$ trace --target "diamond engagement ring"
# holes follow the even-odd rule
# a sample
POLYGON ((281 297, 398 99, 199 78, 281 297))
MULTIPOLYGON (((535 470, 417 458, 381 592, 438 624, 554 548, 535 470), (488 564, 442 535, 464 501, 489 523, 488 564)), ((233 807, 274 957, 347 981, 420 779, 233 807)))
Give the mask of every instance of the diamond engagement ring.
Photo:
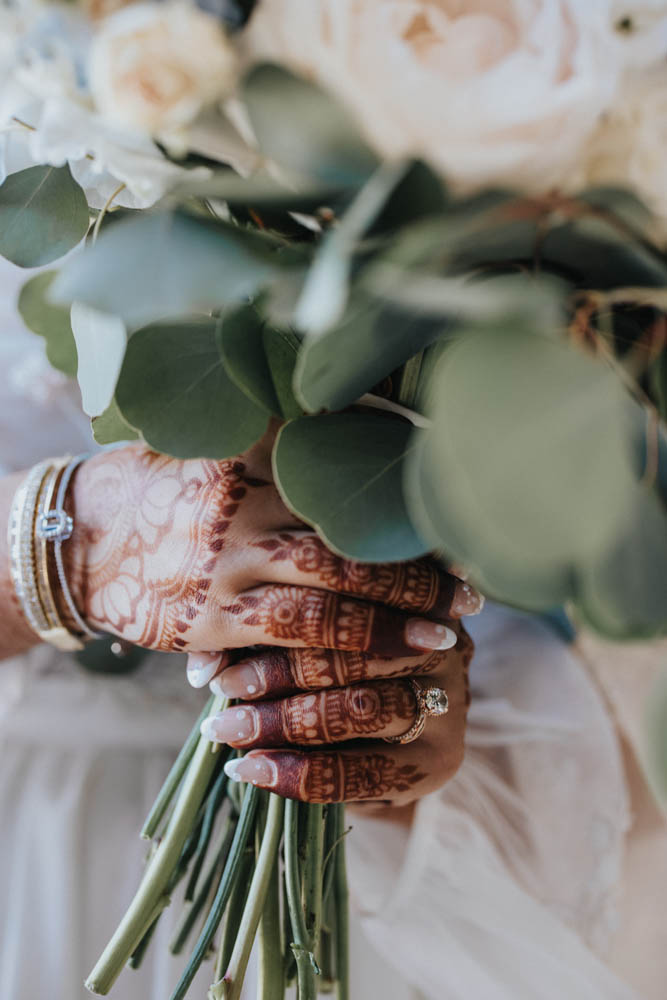
POLYGON ((385 742, 396 744, 406 744, 414 741, 422 734, 427 717, 433 717, 443 715, 448 712, 449 705, 447 693, 444 689, 435 686, 423 687, 414 679, 407 679, 414 694, 418 712, 416 721, 405 733, 399 736, 384 737, 385 742))

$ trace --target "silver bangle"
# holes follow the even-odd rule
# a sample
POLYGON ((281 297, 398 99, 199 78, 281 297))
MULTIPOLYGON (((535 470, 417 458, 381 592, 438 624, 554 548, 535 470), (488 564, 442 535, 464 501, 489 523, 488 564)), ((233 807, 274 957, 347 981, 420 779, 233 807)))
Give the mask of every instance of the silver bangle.
POLYGON ((39 537, 53 544, 54 560, 64 602, 71 618, 82 637, 91 640, 99 639, 102 634, 91 629, 78 611, 70 590, 65 571, 61 545, 72 536, 74 528, 74 518, 67 513, 64 506, 68 487, 73 474, 82 462, 90 456, 83 454, 70 460, 61 476, 54 507, 47 511, 43 511, 37 520, 36 533, 39 537))

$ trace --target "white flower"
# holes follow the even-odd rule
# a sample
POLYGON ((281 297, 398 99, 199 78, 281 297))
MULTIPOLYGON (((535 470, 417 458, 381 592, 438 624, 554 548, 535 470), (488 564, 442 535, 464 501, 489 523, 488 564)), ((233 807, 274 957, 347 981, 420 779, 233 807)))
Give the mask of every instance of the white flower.
POLYGON ((640 195, 659 218, 661 233, 667 236, 667 66, 660 66, 646 73, 629 76, 623 89, 623 96, 606 116, 591 139, 578 181, 581 186, 610 185, 630 186, 640 195))
POLYGON ((384 155, 420 154, 440 168, 459 190, 500 183, 533 190, 563 183, 581 148, 614 95, 620 69, 619 38, 610 15, 609 0, 263 0, 244 35, 249 57, 274 59, 300 71, 337 93, 356 113, 369 139, 384 155))
POLYGON ((54 32, 47 45, 42 44, 43 30, 36 32, 34 43, 19 30, 11 40, 8 34, 0 90, 0 182, 6 175, 36 164, 69 165, 73 175, 83 188, 91 208, 101 208, 114 193, 114 205, 135 208, 148 208, 179 182, 195 173, 201 179, 210 174, 205 168, 188 172, 168 160, 147 135, 113 127, 94 111, 87 93, 80 87, 76 67, 76 52, 64 27, 62 33, 54 32))
POLYGON ((105 21, 94 39, 89 60, 90 86, 97 108, 108 121, 154 135, 170 134, 191 122, 205 106, 229 95, 236 78, 236 56, 217 19, 186 2, 170 0, 166 3, 139 3, 123 8, 105 21))

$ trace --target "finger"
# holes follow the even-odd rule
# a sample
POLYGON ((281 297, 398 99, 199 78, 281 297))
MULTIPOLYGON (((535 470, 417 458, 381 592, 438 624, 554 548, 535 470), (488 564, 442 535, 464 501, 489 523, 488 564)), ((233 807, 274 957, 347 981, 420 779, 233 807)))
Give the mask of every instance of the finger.
POLYGON ((227 762, 225 769, 231 780, 248 782, 276 793, 284 797, 317 803, 387 799, 413 798, 420 794, 420 786, 427 787, 429 778, 422 751, 417 743, 391 750, 378 748, 370 751, 344 750, 338 752, 277 750, 252 751, 244 757, 227 762))
POLYGON ((187 679, 194 688, 202 688, 207 684, 225 667, 231 662, 231 656, 226 652, 194 652, 188 654, 186 669, 187 679))
POLYGON ((418 718, 419 710, 414 692, 409 683, 400 680, 375 682, 322 692, 302 694, 286 699, 234 706, 204 720, 201 731, 209 740, 243 748, 318 745, 324 745, 362 738, 380 739, 402 735, 410 729, 418 718))
POLYGON ((244 592, 232 605, 220 606, 222 633, 227 639, 225 646, 270 645, 320 647, 371 652, 387 656, 408 656, 420 652, 448 649, 456 644, 456 633, 447 626, 368 602, 346 597, 324 590, 292 586, 271 585, 244 592))
POLYGON ((482 610, 484 599, 471 585, 446 572, 430 559, 380 564, 356 562, 341 557, 331 552, 316 534, 308 531, 269 532, 250 547, 262 552, 262 561, 257 570, 265 581, 323 588, 340 593, 353 595, 408 611, 428 613, 434 617, 451 618, 477 614, 482 610))
POLYGON ((253 701, 269 697, 273 698, 300 691, 310 691, 349 686, 362 681, 430 673, 444 667, 459 655, 458 645, 452 649, 407 657, 382 657, 363 652, 302 648, 274 648, 260 651, 237 662, 216 675, 211 685, 212 692, 228 697, 253 701))

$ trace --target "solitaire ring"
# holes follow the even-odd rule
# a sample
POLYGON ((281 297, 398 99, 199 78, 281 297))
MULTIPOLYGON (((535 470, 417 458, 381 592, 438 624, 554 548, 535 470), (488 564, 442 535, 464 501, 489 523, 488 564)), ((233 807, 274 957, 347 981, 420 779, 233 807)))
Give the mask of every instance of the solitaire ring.
POLYGON ((385 742, 396 744, 407 744, 419 738, 423 731, 427 718, 443 715, 448 712, 449 704, 447 693, 444 689, 432 686, 423 687, 415 680, 411 678, 407 680, 414 694, 417 707, 417 717, 414 723, 404 734, 398 736, 384 737, 385 742))

